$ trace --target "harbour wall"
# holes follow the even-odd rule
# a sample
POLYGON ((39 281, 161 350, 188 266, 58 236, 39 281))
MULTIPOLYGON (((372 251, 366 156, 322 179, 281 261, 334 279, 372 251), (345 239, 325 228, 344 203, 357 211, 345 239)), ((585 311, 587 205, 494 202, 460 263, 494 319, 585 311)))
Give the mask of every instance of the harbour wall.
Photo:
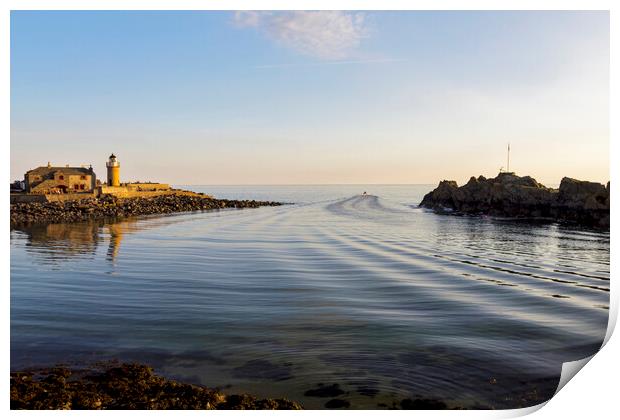
MULTIPOLYGON (((77 193, 55 194, 10 193, 10 204, 27 203, 42 203, 55 202, 76 201, 101 197, 109 195, 122 199, 131 198, 149 198, 170 195, 198 196, 203 197, 210 197, 209 195, 201 194, 189 191, 179 190, 169 188, 165 189, 140 190, 123 186, 118 187, 102 186, 97 188, 94 192, 77 193)), ((156 184, 163 186, 168 184, 156 184)))

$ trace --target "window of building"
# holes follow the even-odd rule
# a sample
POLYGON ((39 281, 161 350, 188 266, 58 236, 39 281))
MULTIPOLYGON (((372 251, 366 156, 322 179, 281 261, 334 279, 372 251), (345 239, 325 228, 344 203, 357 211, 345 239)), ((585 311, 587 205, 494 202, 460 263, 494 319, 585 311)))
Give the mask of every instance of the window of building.
POLYGON ((64 180, 64 175, 59 175, 58 178, 60 180, 64 180))
POLYGON ((81 175, 80 178, 81 180, 85 180, 86 178, 86 176, 85 175, 81 175))
POLYGON ((80 190, 84 190, 85 189, 85 185, 83 184, 80 185, 80 190))
POLYGON ((79 189, 79 185, 77 184, 75 184, 74 187, 75 190, 78 190, 79 189))

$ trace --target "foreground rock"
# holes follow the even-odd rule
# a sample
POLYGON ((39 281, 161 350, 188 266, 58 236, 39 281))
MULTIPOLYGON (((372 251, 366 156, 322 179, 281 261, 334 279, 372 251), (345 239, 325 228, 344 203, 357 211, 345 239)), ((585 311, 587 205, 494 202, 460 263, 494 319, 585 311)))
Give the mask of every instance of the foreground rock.
POLYGON ((284 399, 259 399, 250 395, 226 395, 216 390, 166 379, 153 373, 150 367, 137 364, 112 364, 85 370, 71 370, 62 366, 46 370, 11 373, 10 409, 302 409, 300 404, 284 399))
POLYGON ((175 194, 144 198, 130 198, 120 199, 111 195, 106 195, 100 198, 93 198, 75 201, 40 203, 25 203, 11 204, 11 226, 17 226, 44 223, 58 223, 75 222, 94 219, 111 218, 203 210, 209 210, 229 208, 256 208, 262 206, 278 206, 282 203, 267 201, 243 200, 231 200, 217 199, 204 195, 194 193, 190 195, 182 194, 175 194))
POLYGON ((465 186, 459 187, 455 181, 441 181, 436 189, 425 195, 419 206, 441 211, 454 211, 467 214, 483 214, 493 216, 558 220, 595 227, 608 228, 610 223, 610 196, 609 183, 605 186, 598 183, 577 180, 566 177, 562 179, 559 190, 548 188, 528 176, 520 177, 510 173, 500 173, 496 178, 472 177, 465 186))

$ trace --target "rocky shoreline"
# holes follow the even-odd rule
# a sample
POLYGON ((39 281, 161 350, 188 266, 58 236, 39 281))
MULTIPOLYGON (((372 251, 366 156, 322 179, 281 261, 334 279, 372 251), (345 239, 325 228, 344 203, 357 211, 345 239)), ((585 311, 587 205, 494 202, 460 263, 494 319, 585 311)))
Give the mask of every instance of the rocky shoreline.
POLYGON ((578 180, 566 177, 562 179, 559 189, 547 188, 528 175, 521 177, 511 173, 500 173, 497 177, 488 179, 482 176, 470 178, 467 184, 459 187, 455 181, 441 181, 436 189, 425 195, 419 206, 443 213, 484 215, 525 219, 548 220, 578 224, 589 227, 608 229, 610 224, 610 186, 598 183, 578 180))
MULTIPOLYGON (((165 410, 303 410, 301 403, 284 398, 261 398, 248 394, 227 394, 216 388, 211 388, 166 378, 155 373, 152 367, 141 363, 129 363, 116 360, 107 360, 80 367, 69 367, 63 364, 47 368, 37 368, 14 371, 10 373, 10 409, 15 410, 165 410)), ((474 402, 464 405, 451 403, 438 399, 416 395, 409 398, 377 401, 376 409, 403 410, 489 410, 495 407, 474 402)), ((547 401, 557 386, 557 380, 531 383, 529 387, 518 392, 499 396, 515 403, 514 408, 529 407, 547 401), (551 384, 552 388, 547 389, 546 382, 551 384)), ((319 388, 308 390, 304 395, 328 400, 323 406, 327 409, 350 409, 351 404, 344 394, 349 394, 338 385, 317 384, 319 388)))
POLYGON ((256 208, 262 206, 279 206, 283 203, 268 201, 216 199, 202 194, 192 193, 181 193, 149 197, 120 198, 110 195, 105 195, 99 198, 93 198, 60 202, 34 203, 21 203, 11 204, 10 213, 11 228, 27 225, 57 223, 69 223, 89 220, 160 214, 233 208, 256 208))
POLYGON ((234 395, 227 395, 215 389, 169 380, 155 374, 152 368, 146 365, 108 362, 99 364, 86 369, 71 369, 62 366, 46 369, 12 372, 10 390, 10 409, 45 410, 70 409, 258 409, 303 409, 300 404, 283 398, 273 399, 261 399, 248 394, 234 395))

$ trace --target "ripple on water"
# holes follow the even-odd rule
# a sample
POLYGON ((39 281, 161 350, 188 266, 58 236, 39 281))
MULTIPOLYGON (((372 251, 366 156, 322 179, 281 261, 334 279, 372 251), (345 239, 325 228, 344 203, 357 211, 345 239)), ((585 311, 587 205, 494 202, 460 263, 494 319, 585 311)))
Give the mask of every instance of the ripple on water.
POLYGON ((580 230, 553 224, 529 224, 470 217, 442 216, 418 209, 405 199, 415 187, 366 187, 358 189, 379 192, 375 195, 345 195, 347 188, 324 192, 320 187, 272 190, 301 205, 251 210, 191 213, 123 220, 115 223, 95 222, 37 227, 11 231, 11 367, 60 362, 78 363, 112 357, 148 362, 164 373, 202 383, 266 396, 285 395, 311 408, 354 408, 409 407, 447 402, 449 406, 511 407, 536 403, 554 394, 562 362, 587 357, 599 348, 606 330, 609 304, 609 233, 580 230), (310 192, 318 194, 315 201, 291 199, 310 192))

